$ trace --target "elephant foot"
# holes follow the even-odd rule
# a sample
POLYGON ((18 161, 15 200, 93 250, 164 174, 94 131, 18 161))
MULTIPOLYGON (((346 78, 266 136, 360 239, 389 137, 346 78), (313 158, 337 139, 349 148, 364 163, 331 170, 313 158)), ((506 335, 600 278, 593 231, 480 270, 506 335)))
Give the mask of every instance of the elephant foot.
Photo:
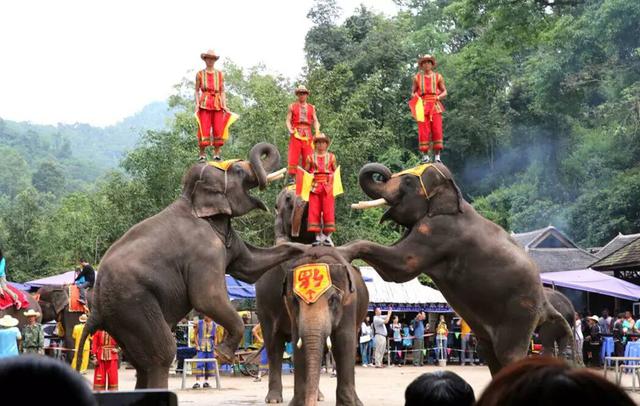
POLYGON ((222 363, 233 363, 235 358, 235 351, 230 347, 223 342, 218 346, 215 350, 217 354, 221 359, 222 363))
POLYGON ((282 391, 270 390, 267 395, 265 399, 265 403, 270 404, 283 403, 282 391))

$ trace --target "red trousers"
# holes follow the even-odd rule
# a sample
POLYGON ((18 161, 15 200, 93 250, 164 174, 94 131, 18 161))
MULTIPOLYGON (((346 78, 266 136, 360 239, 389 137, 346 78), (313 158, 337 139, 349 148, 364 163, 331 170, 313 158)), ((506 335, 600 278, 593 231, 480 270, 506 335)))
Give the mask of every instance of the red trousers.
POLYGON ((335 216, 335 203, 333 193, 331 193, 324 187, 319 187, 318 192, 312 192, 309 196, 308 226, 307 228, 309 232, 318 233, 322 231, 326 234, 331 233, 336 231, 335 216))
POLYGON ((429 151, 431 141, 433 144, 433 149, 437 152, 443 149, 442 115, 439 113, 434 113, 426 117, 424 122, 418 122, 418 133, 419 149, 422 153, 426 153, 429 151))
POLYGON ((98 360, 97 363, 94 374, 94 390, 97 391, 108 389, 109 390, 118 390, 118 359, 113 359, 108 361, 98 360))
POLYGON ((288 151, 288 172, 290 176, 295 177, 296 173, 296 169, 299 165, 304 166, 307 156, 313 152, 311 147, 312 137, 309 130, 308 141, 304 141, 294 137, 294 135, 290 136, 288 151), (300 163, 300 158, 302 160, 300 163))
POLYGON ((202 147, 212 146, 220 147, 224 145, 224 141, 222 138, 224 127, 223 121, 225 112, 222 110, 214 110, 198 109, 199 124, 198 137, 199 146, 202 147))

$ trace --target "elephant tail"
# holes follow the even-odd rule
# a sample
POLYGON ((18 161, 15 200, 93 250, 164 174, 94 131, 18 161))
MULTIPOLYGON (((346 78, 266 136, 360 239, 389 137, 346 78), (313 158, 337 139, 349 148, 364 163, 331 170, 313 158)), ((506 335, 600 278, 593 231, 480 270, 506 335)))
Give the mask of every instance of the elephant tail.
POLYGON ((102 322, 98 312, 94 309, 90 314, 83 330, 77 349, 77 355, 76 370, 79 371, 82 364, 83 360, 84 351, 81 350, 84 348, 85 343, 89 336, 95 334, 98 330, 102 328, 102 322))

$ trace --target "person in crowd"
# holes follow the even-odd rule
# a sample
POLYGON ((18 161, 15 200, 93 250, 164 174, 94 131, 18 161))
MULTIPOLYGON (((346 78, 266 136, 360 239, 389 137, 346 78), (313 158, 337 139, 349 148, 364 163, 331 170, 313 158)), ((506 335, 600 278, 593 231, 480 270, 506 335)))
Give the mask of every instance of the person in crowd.
POLYGON ((390 327, 392 332, 391 347, 391 364, 400 367, 403 361, 402 344, 402 325, 399 320, 399 316, 395 315, 392 320, 390 327))
POLYGON ((458 326, 460 326, 461 343, 461 347, 460 364, 464 366, 467 362, 472 366, 474 362, 474 358, 473 351, 471 347, 471 329, 469 325, 461 317, 457 322, 458 326))
POLYGON ((16 327, 19 323, 19 320, 9 315, 4 315, 0 320, 0 359, 19 355, 18 343, 22 338, 20 330, 16 327))
POLYGON ((93 387, 94 391, 99 391, 110 390, 108 391, 118 390, 118 367, 119 351, 116 340, 107 332, 103 330, 99 330, 93 335, 91 351, 96 360, 96 365, 94 373, 94 382, 93 387))
POLYGON ((600 327, 601 334, 606 335, 612 334, 611 333, 613 318, 609 315, 609 311, 606 307, 602 312, 601 316, 599 319, 598 323, 600 327))
MULTIPOLYGON (((194 327, 196 340, 197 358, 202 359, 214 358, 214 345, 216 326, 212 319, 205 315, 203 319, 199 319, 194 327)), ((196 378, 196 382, 193 386, 194 389, 200 389, 200 380, 204 378, 203 388, 209 388, 210 386, 208 379, 215 374, 214 366, 213 362, 198 362, 194 371, 196 378)))
POLYGON ((303 166, 308 156, 312 153, 313 147, 314 135, 311 130, 313 126, 316 137, 320 132, 320 124, 317 117, 315 106, 306 102, 310 92, 305 86, 301 85, 296 88, 295 93, 297 101, 289 105, 286 121, 286 125, 290 136, 288 150, 288 176, 291 183, 295 182, 297 168, 301 162, 303 166))
POLYGON ((529 406, 604 405, 631 406, 635 404, 620 387, 587 369, 573 368, 561 359, 546 357, 531 357, 508 365, 495 376, 478 400, 475 406, 529 406))
POLYGON ((264 341, 262 329, 260 323, 257 323, 252 329, 252 347, 257 349, 262 347, 264 345, 264 341))
POLYGON ((615 356, 623 356, 626 342, 626 336, 623 331, 624 313, 618 313, 617 317, 613 324, 612 330, 612 334, 614 341, 614 348, 615 356))
POLYGON ((91 265, 82 257, 80 260, 81 272, 77 276, 74 282, 79 289, 80 295, 79 301, 86 306, 86 290, 94 287, 95 279, 95 271, 91 265), (80 280, 84 280, 84 282, 80 282, 80 280))
POLYGON ((214 68, 214 64, 219 58, 215 51, 209 50, 199 56, 205 63, 207 67, 197 73, 195 81, 195 112, 198 122, 198 130, 199 160, 202 162, 206 161, 206 148, 212 146, 214 150, 213 158, 216 162, 221 160, 221 149, 224 144, 223 134, 225 122, 225 114, 230 114, 227 109, 226 98, 224 87, 224 77, 223 72, 214 68))
POLYGON ((574 312, 574 330, 573 328, 574 333, 575 349, 574 348, 575 354, 575 361, 578 366, 584 366, 583 357, 583 352, 584 336, 582 330, 582 325, 581 316, 578 312, 574 312))
POLYGON ((448 333, 449 333, 445 319, 444 315, 440 315, 438 323, 436 329, 436 356, 438 360, 447 360, 447 351, 448 333))
POLYGON ((361 322, 360 330, 359 345, 361 357, 362 366, 367 367, 370 363, 370 351, 372 336, 372 330, 369 316, 366 316, 362 323, 361 322))
POLYGON ((406 323, 402 323, 402 352, 404 359, 404 363, 406 364, 408 354, 411 352, 413 343, 412 329, 410 325, 406 323))
POLYGON ((42 325, 36 321, 41 314, 30 308, 28 311, 23 313, 27 320, 27 324, 23 329, 22 333, 23 341, 22 345, 23 347, 23 353, 27 353, 44 355, 44 333, 42 325))
POLYGON ((425 327, 424 322, 426 318, 426 314, 421 311, 416 316, 412 322, 413 336, 414 334, 413 345, 413 358, 412 362, 414 366, 424 366, 424 343, 425 327))
POLYGON ((418 66, 420 71, 414 77, 412 89, 412 102, 420 97, 424 110, 424 114, 423 121, 418 121, 418 133, 419 149, 422 154, 422 162, 427 164, 430 160, 429 151, 432 143, 436 162, 441 162, 440 154, 443 148, 442 113, 444 110, 441 100, 447 96, 447 91, 442 75, 434 71, 436 64, 436 60, 434 56, 430 55, 423 55, 418 60, 418 66))
POLYGON ((97 402, 85 379, 75 372, 65 363, 53 358, 29 355, 14 357, 10 359, 3 359, 0 363, 0 385, 5 405, 43 405, 52 404, 82 406, 96 406, 97 402))
POLYGON ((624 335, 633 333, 633 329, 635 325, 635 321, 633 318, 631 311, 627 311, 626 310, 625 315, 623 322, 623 331, 624 335))
POLYGON ((600 319, 596 316, 591 316, 586 320, 589 324, 589 334, 583 338, 586 345, 587 353, 587 358, 591 366, 600 367, 600 358, 601 338, 600 327, 598 323, 600 319))
POLYGON ((314 152, 307 157, 304 169, 308 172, 313 175, 313 182, 309 196, 308 209, 308 223, 307 230, 311 233, 315 233, 316 239, 313 245, 317 245, 334 246, 331 237, 332 233, 336 231, 335 212, 334 186, 333 184, 335 172, 338 166, 335 155, 328 151, 330 140, 323 132, 314 138, 315 148, 314 152))
POLYGON ((386 350, 387 332, 386 324, 391 320, 392 310, 390 307, 385 318, 382 315, 381 307, 376 307, 374 311, 373 325, 375 348, 375 368, 382 368, 384 355, 386 350))
MULTIPOLYGON (((86 314, 82 314, 79 318, 79 323, 73 327, 72 336, 74 340, 74 346, 75 350, 71 365, 72 369, 76 369, 77 358, 80 351, 79 345, 82 334, 86 325, 86 322, 88 318, 86 314)), ((84 346, 82 350, 82 363, 79 371, 83 374, 87 372, 89 360, 89 356, 91 348, 90 341, 92 336, 88 336, 85 342, 84 346)))
POLYGON ((251 348, 253 335, 252 333, 253 327, 251 323, 250 314, 247 312, 242 312, 242 319, 244 326, 243 337, 241 347, 246 350, 251 348))
POLYGON ((411 382, 405 391, 405 406, 423 406, 427 405, 440 406, 472 406, 475 402, 475 395, 471 386, 463 379, 458 375, 450 371, 438 371, 431 373, 426 373, 421 375, 411 382))
POLYGON ((4 298, 8 294, 12 299, 17 309, 20 310, 21 308, 21 302, 18 297, 16 293, 9 289, 7 282, 6 269, 6 262, 5 258, 1 249, 0 250, 0 297, 4 298))

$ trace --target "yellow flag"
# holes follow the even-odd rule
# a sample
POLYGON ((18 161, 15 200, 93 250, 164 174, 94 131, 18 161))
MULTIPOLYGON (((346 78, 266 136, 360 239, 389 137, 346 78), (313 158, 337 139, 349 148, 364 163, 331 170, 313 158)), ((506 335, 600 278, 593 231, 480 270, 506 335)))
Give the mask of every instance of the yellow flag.
POLYGON ((421 97, 420 99, 420 96, 416 102, 416 108, 415 106, 416 114, 416 121, 419 122, 424 122, 425 120, 425 115, 423 102, 421 97))
POLYGON ((334 173, 333 178, 333 195, 334 197, 344 193, 343 186, 341 180, 341 175, 340 166, 338 166, 334 173))
POLYGON ((226 141, 228 139, 229 135, 229 129, 232 124, 239 118, 239 115, 235 113, 229 112, 227 118, 226 118, 222 136, 222 139, 226 141))
POLYGON ((299 186, 300 193, 299 194, 301 198, 305 201, 309 201, 309 197, 312 187, 314 176, 299 166, 297 169, 297 177, 296 182, 299 186))

